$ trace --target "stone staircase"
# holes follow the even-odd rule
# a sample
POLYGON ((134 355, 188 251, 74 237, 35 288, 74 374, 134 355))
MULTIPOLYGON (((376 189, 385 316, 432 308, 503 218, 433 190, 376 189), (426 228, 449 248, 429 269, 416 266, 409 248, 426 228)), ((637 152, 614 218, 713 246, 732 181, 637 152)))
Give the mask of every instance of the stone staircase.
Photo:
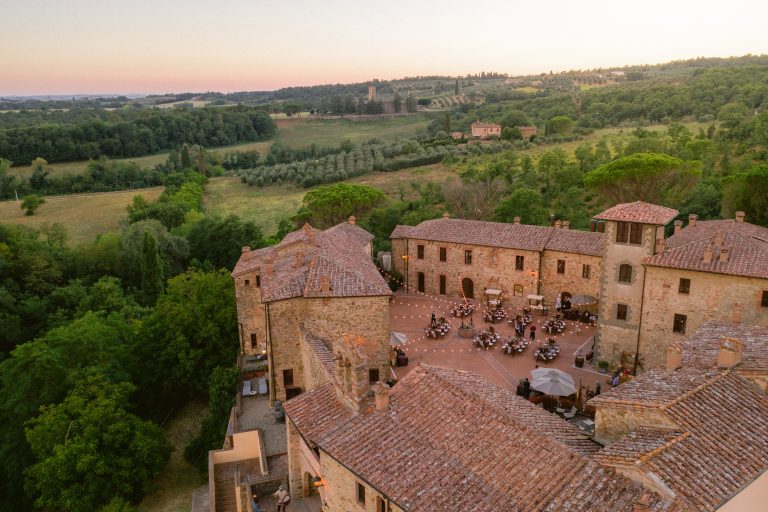
POLYGON ((233 475, 231 469, 225 467, 221 468, 217 466, 215 473, 215 498, 216 512, 237 512, 235 489, 233 475))

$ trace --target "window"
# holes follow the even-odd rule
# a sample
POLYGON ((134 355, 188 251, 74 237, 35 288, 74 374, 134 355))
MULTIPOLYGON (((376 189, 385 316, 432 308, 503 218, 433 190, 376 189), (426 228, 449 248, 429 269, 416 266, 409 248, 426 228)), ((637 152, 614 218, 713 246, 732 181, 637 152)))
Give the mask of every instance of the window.
POLYGON ((675 314, 673 322, 673 332, 680 333, 684 334, 686 330, 687 316, 679 314, 675 314))
POLYGON ((762 290, 761 307, 768 307, 768 290, 764 290, 763 292, 762 290))
POLYGON ((517 284, 515 284, 513 290, 513 295, 517 297, 522 297, 523 295, 523 285, 517 284))
POLYGON ((439 294, 442 295, 446 295, 446 276, 444 275, 440 275, 439 278, 439 294))
POLYGON ((372 369, 369 369, 369 383, 373 384, 378 382, 379 380, 379 370, 374 368, 370 368, 372 369))
POLYGON ((424 259, 424 246, 422 245, 417 245, 417 258, 420 259, 424 259))
POLYGON ((250 281, 247 279, 244 280, 244 285, 247 286, 250 284, 250 281))
POLYGON ((356 482, 356 489, 357 501, 362 504, 364 505, 366 501, 365 500, 365 493, 366 489, 364 485, 363 485, 358 482, 357 484, 356 482))
POLYGON ((564 274, 565 272, 565 261, 563 260, 557 260, 557 273, 560 274, 564 274))
POLYGON ((628 306, 624 304, 617 304, 617 314, 616 316, 617 320, 622 320, 626 321, 628 317, 628 306))
POLYGON ((628 264, 622 264, 619 268, 619 272, 618 281, 621 283, 632 283, 632 266, 628 264))
POLYGON ((616 243, 627 243, 629 236, 629 222, 617 222, 616 229, 616 243))
POLYGON ((293 369, 284 369, 283 372, 283 382, 285 387, 288 387, 294 385, 293 369))
POLYGON ((257 288, 260 287, 260 277, 258 274, 256 277, 256 286, 257 288))
POLYGON ((418 272, 417 275, 417 288, 418 292, 423 293, 424 293, 425 289, 425 276, 423 272, 418 272))
POLYGON ((439 260, 442 262, 446 262, 447 260, 447 252, 446 248, 442 247, 440 248, 439 249, 439 260))
POLYGON ((621 243, 627 243, 635 245, 641 245, 642 241, 642 224, 626 222, 617 222, 616 235, 616 242, 621 243))
POLYGON ((583 264, 582 271, 582 277, 588 279, 590 278, 591 268, 591 266, 587 264, 583 264))
POLYGON ((378 496, 376 498, 376 512, 387 512, 387 503, 382 497, 378 496))
POLYGON ((251 333, 250 336, 251 348, 255 348, 257 344, 257 336, 255 333, 251 333))
POLYGON ((524 256, 516 256, 515 269, 519 271, 520 271, 524 270, 524 256))
POLYGON ((679 293, 682 294, 689 294, 690 292, 690 279, 680 278, 679 283, 679 293))
POLYGON ((472 251, 470 250, 465 250, 464 253, 464 258, 465 264, 472 264, 472 251))

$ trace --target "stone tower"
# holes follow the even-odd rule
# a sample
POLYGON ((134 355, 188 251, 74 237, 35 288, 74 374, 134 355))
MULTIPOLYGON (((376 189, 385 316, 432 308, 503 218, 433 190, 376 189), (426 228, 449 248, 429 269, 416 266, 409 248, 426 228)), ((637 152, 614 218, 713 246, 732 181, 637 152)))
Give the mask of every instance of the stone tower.
POLYGON ((605 246, 602 266, 598 331, 595 348, 595 361, 606 360, 612 369, 622 365, 634 370, 640 329, 645 273, 643 259, 663 250, 664 242, 664 226, 674 219, 679 212, 673 209, 637 201, 639 202, 619 204, 597 215, 594 219, 605 222, 605 246))
POLYGON ((377 90, 376 86, 372 85, 371 84, 368 88, 368 101, 375 101, 377 98, 377 90))

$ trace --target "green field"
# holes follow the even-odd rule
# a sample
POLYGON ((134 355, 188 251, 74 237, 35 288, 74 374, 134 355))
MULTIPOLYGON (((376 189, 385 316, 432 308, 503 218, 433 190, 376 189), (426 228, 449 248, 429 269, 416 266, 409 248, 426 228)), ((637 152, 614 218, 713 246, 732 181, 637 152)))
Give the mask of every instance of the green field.
MULTIPOLYGON (((222 153, 237 150, 242 151, 257 150, 264 155, 275 142, 280 141, 293 148, 303 147, 313 143, 319 146, 337 146, 344 138, 358 144, 374 137, 384 142, 390 142, 403 138, 410 138, 429 124, 429 120, 420 114, 411 116, 389 117, 375 120, 353 121, 346 119, 324 120, 301 118, 275 120, 279 132, 276 137, 267 141, 246 143, 225 147, 207 148, 209 152, 222 153)), ((50 165, 52 175, 79 174, 85 170, 88 161, 56 163, 50 165)), ((120 160, 133 161, 144 167, 152 167, 166 161, 168 152, 158 154, 120 160)), ((32 166, 19 166, 12 169, 17 176, 30 176, 32 166)))
POLYGON ((147 188, 126 191, 62 196, 49 196, 34 216, 26 216, 16 201, 0 201, 0 222, 10 224, 21 224, 36 227, 46 223, 59 223, 66 226, 70 244, 75 245, 90 242, 99 234, 116 231, 120 228, 120 223, 127 218, 126 207, 131 204, 134 196, 140 194, 149 201, 158 199, 164 187, 147 188))
MULTIPOLYGON (((212 178, 206 187, 205 205, 207 214, 222 216, 233 213, 245 220, 253 221, 267 234, 275 233, 279 219, 291 217, 300 206, 304 195, 309 189, 292 186, 250 187, 235 177, 212 178)), ((441 164, 435 164, 418 168, 386 173, 374 173, 349 180, 347 182, 371 186, 379 189, 392 197, 398 197, 401 187, 408 198, 412 195, 410 183, 416 181, 422 183, 429 181, 434 182, 443 182, 456 174, 441 164)))

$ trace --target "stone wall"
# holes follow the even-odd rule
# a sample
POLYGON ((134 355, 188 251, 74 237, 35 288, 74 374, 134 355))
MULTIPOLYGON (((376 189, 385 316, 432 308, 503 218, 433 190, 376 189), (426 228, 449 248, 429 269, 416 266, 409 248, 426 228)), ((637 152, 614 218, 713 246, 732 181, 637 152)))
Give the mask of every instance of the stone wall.
POLYGON ((641 246, 615 242, 617 222, 606 222, 606 245, 602 264, 600 294, 601 299, 599 309, 598 332, 596 339, 596 360, 607 360, 611 368, 619 366, 623 351, 632 354, 636 353, 639 332, 645 270, 642 264, 643 258, 654 254, 656 236, 660 236, 656 226, 643 225, 641 246), (622 264, 632 265, 632 278, 630 283, 619 282, 619 269, 622 264), (627 320, 617 320, 617 304, 628 305, 627 320))
POLYGON ((683 339, 695 331, 705 322, 712 319, 724 321, 736 320, 744 324, 768 327, 768 308, 761 307, 762 291, 768 289, 768 279, 762 279, 650 266, 646 270, 646 280, 643 304, 643 315, 640 336, 640 353, 644 358, 644 370, 664 366, 668 344, 683 339), (685 333, 673 333, 674 314, 687 315, 685 333), (690 279, 690 290, 688 294, 679 293, 680 278, 690 279))
POLYGON ((565 252, 545 250, 542 257, 541 274, 541 293, 549 305, 554 305, 556 295, 561 292, 568 292, 572 295, 588 295, 598 298, 600 297, 600 289, 602 257, 565 252), (557 266, 558 260, 564 260, 565 266, 563 275, 557 272, 557 266), (589 265, 589 278, 583 278, 583 265, 589 265))
POLYGON ((270 388, 273 399, 286 400, 286 395, 283 374, 283 370, 293 370, 293 387, 299 387, 305 390, 307 389, 304 379, 304 369, 301 355, 302 347, 300 327, 307 316, 307 300, 303 298, 295 298, 269 303, 268 305, 270 334, 271 338, 271 353, 269 353, 270 377, 273 381, 270 388))
POLYGON ((307 490, 304 487, 302 476, 307 467, 303 460, 301 446, 304 442, 298 431, 289 418, 286 418, 287 447, 288 455, 288 477, 289 493, 295 498, 303 496, 307 490))
MULTIPOLYGON (((333 511, 359 511, 376 512, 376 501, 377 497, 387 502, 386 496, 373 487, 367 482, 356 475, 325 452, 321 451, 320 461, 324 485, 321 489, 321 495, 327 506, 322 510, 333 511), (357 483, 362 484, 365 488, 365 504, 359 502, 357 498, 357 483)), ((390 503, 389 510, 393 512, 402 512, 402 509, 390 503)))
POLYGON ((680 427, 673 423, 659 408, 625 405, 600 405, 596 408, 595 421, 595 440, 604 445, 610 444, 642 426, 673 429, 680 427))
POLYGON ((256 286, 260 276, 258 269, 241 275, 234 279, 241 352, 248 355, 254 355, 266 349, 266 327, 264 309, 261 299, 261 288, 256 286), (256 343, 251 342, 254 338, 256 343))

